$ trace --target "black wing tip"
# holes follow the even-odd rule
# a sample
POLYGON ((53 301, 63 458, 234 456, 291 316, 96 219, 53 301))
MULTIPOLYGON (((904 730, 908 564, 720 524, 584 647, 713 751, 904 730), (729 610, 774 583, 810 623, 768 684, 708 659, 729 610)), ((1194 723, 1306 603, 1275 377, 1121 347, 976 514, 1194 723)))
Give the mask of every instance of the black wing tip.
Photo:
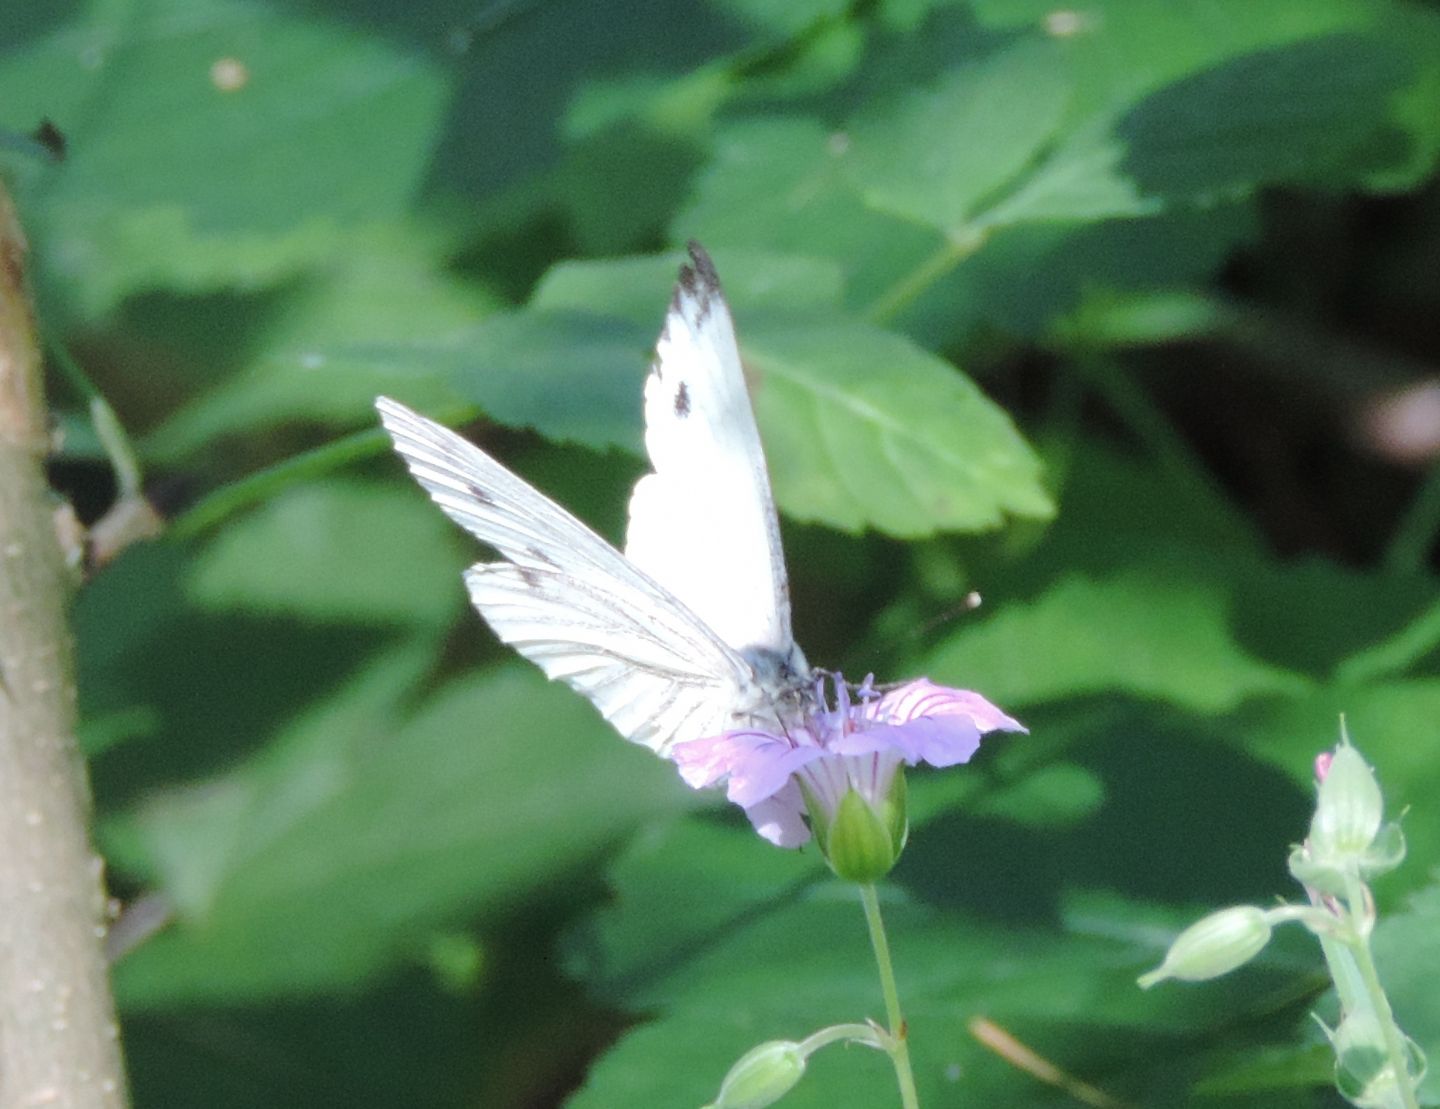
POLYGON ((687 241, 686 247, 690 261, 680 269, 680 282, 696 289, 703 289, 708 292, 720 292, 720 281, 712 259, 705 249, 698 241, 692 239, 687 241))
POLYGON ((687 242, 688 261, 681 265, 675 290, 670 305, 670 314, 685 317, 692 317, 698 323, 703 321, 710 313, 715 302, 723 300, 719 277, 714 265, 707 251, 695 239, 687 242))

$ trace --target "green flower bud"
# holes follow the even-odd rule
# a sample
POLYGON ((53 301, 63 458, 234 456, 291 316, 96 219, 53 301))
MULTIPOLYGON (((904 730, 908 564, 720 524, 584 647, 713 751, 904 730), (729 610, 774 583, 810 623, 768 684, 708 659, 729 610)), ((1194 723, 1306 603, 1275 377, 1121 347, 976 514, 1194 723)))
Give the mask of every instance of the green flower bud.
POLYGON ((764 1109, 777 1101, 797 1084, 805 1071, 806 1059, 800 1044, 788 1041, 770 1041, 753 1048, 734 1064, 723 1080, 718 1098, 706 1109, 764 1109))
POLYGON ((1370 1012, 1351 1012, 1329 1036, 1336 1054, 1335 1075, 1337 1087, 1350 1099, 1364 1099, 1366 1090, 1373 1090, 1377 1083, 1383 1083, 1389 1068, 1384 1031, 1379 1021, 1370 1012))
POLYGON ((904 801, 905 789, 903 773, 896 772, 891 787, 878 806, 874 806, 859 792, 852 788, 842 798, 823 835, 816 835, 829 864, 838 877, 857 883, 873 882, 884 876, 894 866, 903 848, 908 828, 904 801))
POLYGON ((1309 844, 1316 861, 1342 863, 1356 859, 1367 851, 1379 831, 1383 815, 1383 800, 1380 789, 1372 771, 1357 751, 1347 743, 1342 743, 1335 751, 1324 780, 1320 783, 1317 807, 1311 826, 1309 844))
POLYGON ((1368 1010, 1356 1010, 1347 1015, 1333 1032, 1327 1032, 1336 1054, 1335 1075, 1336 1087, 1353 1104, 1364 1109, 1389 1109, 1401 1103, 1400 1091, 1402 1084, 1412 1088, 1426 1072, 1424 1052, 1408 1037, 1403 1037, 1404 1061, 1409 1073, 1405 1076, 1397 1075, 1389 1055, 1384 1031, 1378 1017, 1368 1010))
POLYGON ((1204 917, 1181 933, 1172 944, 1161 966, 1138 979, 1138 984, 1145 989, 1169 977, 1189 981, 1202 981, 1220 976, 1245 964, 1265 947, 1271 937, 1272 927, 1265 912, 1252 906, 1234 906, 1204 917))

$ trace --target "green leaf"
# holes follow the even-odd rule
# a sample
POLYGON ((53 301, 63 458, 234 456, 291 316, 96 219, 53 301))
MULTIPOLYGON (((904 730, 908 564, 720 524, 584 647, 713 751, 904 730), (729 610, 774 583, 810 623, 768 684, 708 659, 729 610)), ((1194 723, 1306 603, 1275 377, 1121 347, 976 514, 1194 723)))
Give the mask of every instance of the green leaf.
POLYGON ((951 68, 938 79, 866 108, 848 127, 849 147, 841 162, 868 202, 902 216, 947 229, 961 230, 990 196, 1016 178, 1054 137, 1065 112, 1071 81, 1063 53, 1045 40, 1021 40, 979 60, 951 68))
POLYGON ((658 329, 637 326, 615 316, 575 311, 525 310, 491 317, 445 359, 455 388, 501 425, 534 429, 548 439, 602 449, 618 446, 637 452, 640 445, 642 387, 658 329))
POLYGON ((554 175, 552 187, 560 204, 572 215, 576 240, 587 253, 614 254, 643 248, 658 239, 672 210, 686 198, 685 183, 703 159, 693 140, 675 131, 697 131, 725 88, 722 76, 702 70, 695 81, 674 81, 662 94, 686 114, 694 116, 690 127, 667 131, 645 126, 631 119, 574 142, 561 169, 554 175))
MULTIPOLYGON (((780 506, 791 516, 853 531, 868 527, 904 537, 947 531, 998 528, 1006 515, 1046 519, 1054 509, 1039 482, 1039 463, 1005 414, 948 364, 892 333, 834 317, 826 309, 838 294, 835 268, 823 262, 739 253, 734 281, 722 276, 735 298, 739 340, 780 506)), ((622 446, 638 451, 641 383, 655 332, 635 320, 662 317, 664 300, 632 291, 653 288, 670 269, 660 259, 561 266, 536 292, 535 308, 487 320, 469 354, 483 344, 485 373, 468 375, 463 385, 497 422, 535 428, 548 437, 595 447, 622 446)))
MULTIPOLYGON (((124 750, 91 765, 91 774, 112 807, 176 778, 212 773, 252 751, 294 714, 325 701, 366 657, 394 638, 396 628, 352 622, 320 622, 261 605, 204 610, 189 602, 197 546, 165 539, 131 546, 79 593, 72 618, 77 644, 81 715, 86 720, 106 719, 110 734, 95 737, 109 742, 126 737, 124 750)), ((282 573, 286 551, 269 549, 253 573, 282 573)), ((406 622, 412 626, 438 611, 439 600, 421 601, 406 622)), ((333 573, 344 574, 347 563, 336 553, 333 573)), ((272 597, 284 589, 277 585, 267 587, 272 597)))
POLYGON ((1434 579, 1382 575, 1356 570, 1318 557, 1284 563, 1245 559, 1225 567, 1235 599, 1236 621, 1246 643, 1268 658, 1323 676, 1337 689, 1415 670, 1425 672, 1419 652, 1433 631, 1427 627, 1425 607, 1434 601, 1434 579))
POLYGON ((1073 826, 1097 812, 1105 801, 1105 786, 1092 770, 1073 764, 1057 763, 1041 767, 1007 788, 987 793, 969 811, 980 817, 996 817, 1024 824, 1043 826, 1073 826))
MULTIPOLYGON (((311 1003, 252 1005, 123 1014, 126 1068, 135 1105, 203 1106, 207 1109, 245 1109, 332 1105, 342 1102, 353 1107, 415 1105, 420 1085, 430 1106, 456 1105, 475 1097, 478 1076, 504 1074, 489 1080, 498 1091, 515 1078, 505 1047, 515 1041, 480 1034, 488 1018, 471 997, 440 989, 436 981, 412 971, 364 991, 351 991, 311 1003)), ((525 1038, 538 1017, 511 1009, 506 1027, 510 1037, 525 1038)))
MULTIPOLYGON (((499 306, 493 298, 443 272, 444 240, 436 233, 422 234, 399 223, 354 230, 347 238, 344 252, 308 268, 295 282, 273 292, 255 330, 237 351, 232 334, 209 332, 187 337, 183 347, 189 373, 210 375, 188 400, 143 439, 147 461, 174 463, 213 450, 217 440, 287 422, 343 427, 373 420, 373 399, 380 393, 397 393, 410 403, 434 409, 459 403, 436 351, 444 352, 499 306), (237 359, 239 364, 220 382, 213 381, 215 359, 237 359)), ((149 340, 177 345, 177 321, 168 314, 150 328, 149 340)))
MULTIPOLYGON (((714 157, 699 179, 693 204, 673 225, 676 234, 696 235, 718 250, 725 244, 783 247, 808 256, 834 259, 845 278, 845 303, 875 318, 893 320, 925 345, 937 348, 967 339, 983 325, 1027 335, 1046 336, 1056 317, 1075 306, 1083 295, 1108 288, 1161 287, 1208 278, 1254 230, 1249 210, 1231 205, 1214 211, 1083 225, 1067 222, 988 227, 983 237, 947 243, 937 228, 928 228, 866 205, 847 165, 854 142, 847 132, 828 132, 816 121, 771 118, 729 125, 718 134, 714 157)), ((922 183, 893 185, 914 191, 922 183)))
POLYGON ((737 18, 772 31, 778 35, 794 35, 804 31, 816 22, 836 19, 846 14, 848 7, 846 0, 808 0, 780 5, 771 4, 761 0, 719 0, 716 6, 737 18))
POLYGON ((213 612, 231 610, 288 613, 313 621, 359 622, 443 630, 457 615, 464 593, 458 577, 465 564, 456 531, 417 489, 334 480, 324 484, 295 487, 224 529, 196 555, 187 574, 186 597, 195 607, 213 612))
MULTIPOLYGON (((527 309, 492 316, 480 325, 429 349, 428 372, 446 374, 456 392, 469 398, 498 424, 534 429, 548 439, 601 450, 619 448, 638 455, 642 449, 642 390, 678 270, 678 254, 600 262, 569 262, 555 267, 544 279, 527 309)), ((742 251, 721 253, 727 299, 740 306, 781 305, 776 311, 806 311, 833 301, 839 283, 833 267, 823 262, 742 251)), ((740 342, 747 343, 742 315, 740 342)))
POLYGON ((277 7, 231 0, 142 0, 133 10, 88 12, 31 43, 0 65, 0 99, 14 119, 53 117, 69 138, 69 157, 34 182, 24 199, 49 265, 49 276, 83 317, 98 316, 122 298, 148 288, 211 289, 268 284, 346 249, 345 228, 406 211, 425 175, 435 128, 445 109, 448 79, 425 55, 340 24, 277 7))
POLYGON ((1033 601, 1009 604, 986 622, 960 631, 931 656, 926 668, 940 681, 963 678, 1003 705, 1018 706, 1113 692, 1161 700, 1192 711, 1212 713, 1233 709, 1251 697, 1301 694, 1310 687, 1302 676, 1257 659, 1238 643, 1228 613, 1231 607, 1224 584, 1203 578, 1187 578, 1173 566, 1154 566, 1121 572, 1099 579, 1077 574, 1066 575, 1033 601))
MULTIPOLYGON (((646 249, 658 241, 658 224, 680 199, 712 113, 732 90, 731 57, 772 43, 776 35, 763 24, 742 22, 714 5, 680 6, 656 0, 613 7, 466 8, 462 5, 368 9, 399 37, 443 45, 455 55, 458 81, 443 138, 429 169, 428 191, 464 206, 479 205, 482 240, 499 239, 501 254, 535 249, 525 238, 541 226, 552 256, 558 241, 574 234, 591 249, 611 254, 646 249), (596 174, 591 191, 585 189, 587 173, 596 174)), ((485 269, 508 265, 508 258, 472 258, 485 269)))
POLYGON ((1273 1104, 1271 1099, 1287 1092, 1301 1093, 1311 1104, 1309 1091, 1333 1086, 1335 1069, 1335 1053, 1328 1043, 1313 1043, 1243 1049, 1225 1052, 1208 1060, 1211 1074, 1196 1084, 1195 1093, 1209 1097, 1230 1097, 1245 1095, 1265 1097, 1265 1105, 1273 1104))
POLYGON ((974 340, 986 327, 1064 347, 1099 343, 1113 337, 1087 333, 1074 318, 1075 310, 1097 299, 1120 296, 1129 290, 1171 290, 1211 279, 1234 253, 1257 235, 1257 218, 1251 205, 1218 206, 1204 211, 1180 211, 1146 218, 1110 219, 1092 223, 1031 223, 994 230, 979 251, 966 257, 895 316, 894 322, 931 347, 974 340))
POLYGON ((690 804, 691 795, 662 761, 618 739, 580 698, 546 682, 533 668, 516 666, 455 683, 406 720, 398 703, 430 660, 429 645, 381 658, 339 695, 277 736, 261 755, 212 781, 150 797, 112 833, 139 843, 180 912, 181 923, 131 954, 118 969, 117 990, 132 1011, 176 1004, 311 993, 342 988, 423 953, 435 929, 477 911, 497 912, 543 882, 581 868, 646 818, 690 804))
POLYGON ((745 246, 833 260, 846 278, 847 305, 866 305, 944 244, 938 232, 869 207, 842 171, 848 139, 811 118, 770 114, 761 119, 743 120, 717 128, 710 161, 696 179, 692 202, 673 219, 670 231, 675 238, 694 237, 714 248, 745 246))
POLYGON ((1375 35, 1337 34, 1249 53, 1157 90, 1117 121, 1116 133, 1127 148, 1122 167, 1143 194, 1204 201, 1212 196, 1269 183, 1308 181, 1332 185, 1339 181, 1358 181, 1390 163, 1407 144, 1390 121, 1389 102, 1413 74, 1406 44, 1375 35))
POLYGON ((1003 412, 952 367, 895 334, 843 321, 753 329, 744 349, 756 382, 753 393, 779 502, 795 517, 853 531, 869 527, 899 536, 916 537, 947 530, 976 531, 999 527, 1006 515, 1045 520, 1054 510, 1040 483, 1040 464, 1003 412))
MULTIPOLYGON (((683 823, 669 840, 652 840, 618 864, 616 902, 574 941, 572 963, 606 999, 650 1017, 607 1053, 571 1104, 589 1109, 627 1104, 698 1104, 711 1097, 731 1062, 766 1038, 800 1038, 818 1027, 877 1013, 879 990, 855 889, 844 883, 772 864, 766 847, 748 832, 693 831, 683 823), (669 911, 676 873, 685 873, 679 912, 669 911)), ((981 1046, 977 1017, 1052 1056, 1082 1049, 1092 1061, 1100 1040, 1111 1063, 1137 1066, 1165 1035, 1206 1028, 1243 1005, 1244 987, 1225 981, 1204 993, 1145 994, 1133 987, 1133 976, 1165 946, 1164 929, 1132 927, 1136 906, 1090 907, 1083 925, 1089 934, 1000 924, 926 906, 887 885, 882 906, 893 951, 922 1101, 943 1104, 959 1071, 967 1100, 982 1104, 1026 1104, 1035 1094, 1034 1079, 981 1046)), ((800 1106, 883 1103, 894 1096, 894 1076, 883 1055, 832 1049, 814 1057, 805 1079, 786 1100, 800 1106)))
MULTIPOLYGON (((1377 642, 1357 646, 1335 669, 1335 679, 1340 685, 1366 684, 1383 679, 1402 676, 1440 649, 1440 601, 1435 601, 1390 635, 1377 642)), ((1433 588, 1432 581, 1417 582, 1419 590, 1427 592, 1433 588)))
POLYGON ((173 786, 141 801, 132 814, 120 817, 102 831, 117 838, 136 864, 151 872, 180 916, 205 921, 230 877, 252 857, 263 854, 268 839, 283 837, 311 811, 344 792, 350 772, 348 764, 394 725, 397 706, 423 675, 426 657, 422 642, 416 640, 368 665, 341 693, 293 717, 269 745, 245 763, 232 768, 201 785, 173 786))
MULTIPOLYGON (((789 515, 849 530, 870 527, 907 537, 998 526, 1004 513, 1043 518, 1053 509, 1039 484, 1039 465, 1005 415, 948 365, 893 334, 824 316, 822 323, 792 322, 830 307, 840 295, 836 267, 809 259, 723 252, 716 258, 731 302, 779 503, 789 515)), ((611 308, 632 320, 645 312, 629 290, 654 286, 656 262, 642 259, 632 263, 574 264, 557 268, 536 293, 537 308, 611 308)), ((605 408, 593 399, 579 408, 592 414, 605 408)))
MULTIPOLYGON (((1364 5, 1345 0, 1285 0, 1260 7, 1237 0, 1216 0, 1199 6, 1107 3, 1080 13, 1064 34, 1073 64, 1077 92, 1059 142, 1053 152, 978 221, 986 227, 1029 221, 1154 215, 1175 204, 1211 204, 1273 183, 1323 180, 1325 184, 1381 185, 1434 157, 1434 123, 1409 117, 1400 108, 1402 95, 1434 84, 1428 44, 1437 32, 1434 19, 1419 19, 1398 5, 1364 5)), ((1012 5, 988 4, 987 17, 1010 23, 1012 5)))
MULTIPOLYGON (((674 252, 658 256, 596 261, 563 261, 550 269, 537 287, 528 305, 536 311, 571 310, 614 315, 638 326, 649 326, 658 336, 684 255, 674 252)), ((746 317, 750 312, 799 313, 838 307, 844 291, 841 267, 827 259, 749 249, 719 248, 712 254, 725 296, 743 338, 746 317)))
POLYGON ((691 819, 652 828, 636 838, 609 868, 610 880, 624 892, 624 901, 595 915, 567 951, 570 970, 584 975, 602 991, 613 974, 617 982, 633 981, 693 955, 696 937, 725 930, 736 918, 801 894, 826 869, 818 852, 774 849, 749 830, 691 819), (632 906, 654 905, 663 912, 631 911, 632 906), (688 875, 683 884, 674 881, 677 872, 688 875))

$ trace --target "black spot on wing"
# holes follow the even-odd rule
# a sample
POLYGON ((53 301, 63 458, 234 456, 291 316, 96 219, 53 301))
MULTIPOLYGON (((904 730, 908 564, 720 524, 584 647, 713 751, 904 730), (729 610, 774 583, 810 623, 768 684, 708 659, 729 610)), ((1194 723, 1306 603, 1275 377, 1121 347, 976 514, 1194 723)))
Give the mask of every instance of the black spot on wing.
POLYGON ((540 573, 531 567, 516 564, 516 569, 521 579, 528 588, 536 589, 540 586, 542 579, 540 573))
POLYGON ((467 493, 477 502, 488 507, 494 507, 495 503, 494 499, 484 488, 473 482, 468 482, 466 489, 467 493))
POLYGON ((691 404, 687 385, 683 380, 679 385, 674 397, 674 411, 676 416, 683 419, 688 416, 691 410, 691 404))

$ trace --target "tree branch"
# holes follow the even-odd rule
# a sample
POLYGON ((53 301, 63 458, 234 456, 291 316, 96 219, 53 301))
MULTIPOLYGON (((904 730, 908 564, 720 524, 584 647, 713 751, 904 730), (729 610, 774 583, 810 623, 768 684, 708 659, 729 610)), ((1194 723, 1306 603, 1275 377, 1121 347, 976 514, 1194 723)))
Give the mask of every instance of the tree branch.
POLYGON ((20 1108, 115 1109, 127 1101, 116 1023, 102 947, 106 916, 101 862, 87 838, 90 801, 86 773, 74 735, 75 707, 72 649, 65 620, 69 581, 54 525, 53 506, 41 465, 48 439, 36 336, 24 282, 24 241, 9 196, 0 187, 0 1106, 20 1108))

